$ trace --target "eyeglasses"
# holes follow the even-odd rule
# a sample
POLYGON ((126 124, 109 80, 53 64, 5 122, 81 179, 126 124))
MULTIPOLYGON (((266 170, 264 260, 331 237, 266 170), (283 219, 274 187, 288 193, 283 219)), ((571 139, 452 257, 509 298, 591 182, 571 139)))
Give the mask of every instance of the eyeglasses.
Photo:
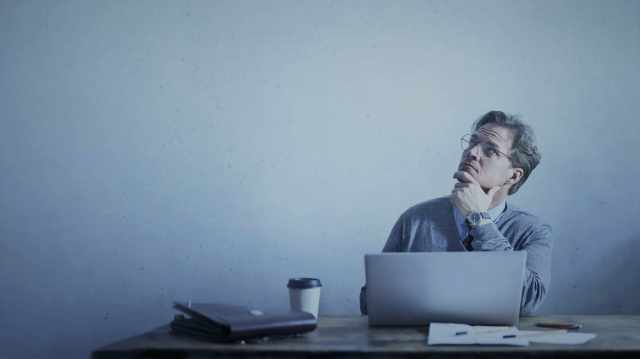
POLYGON ((511 161, 511 157, 505 153, 499 150, 497 146, 492 143, 487 141, 483 142, 479 141, 477 137, 470 134, 467 134, 460 138, 461 149, 464 151, 467 151, 476 146, 479 145, 481 149, 483 155, 487 158, 494 159, 498 159, 503 156, 511 161))

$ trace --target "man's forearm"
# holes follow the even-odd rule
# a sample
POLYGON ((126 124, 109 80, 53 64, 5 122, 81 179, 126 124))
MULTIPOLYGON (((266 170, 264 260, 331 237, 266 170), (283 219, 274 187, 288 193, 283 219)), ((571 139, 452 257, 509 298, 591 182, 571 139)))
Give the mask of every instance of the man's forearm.
POLYGON ((471 243, 474 250, 479 251, 506 251, 513 250, 513 248, 506 237, 504 236, 493 222, 482 224, 472 228, 470 232, 474 239, 471 243))
MULTIPOLYGON (((550 240, 550 227, 546 226, 541 226, 523 236, 522 240, 528 243, 521 249, 527 251, 527 257, 525 279, 523 287, 521 306, 521 314, 525 315, 532 314, 542 303, 546 295, 549 279, 551 247, 550 240)), ((494 223, 491 223, 477 226, 470 231, 474 238, 472 245, 474 250, 485 251, 510 251, 514 249, 510 242, 500 231, 494 223)))
POLYGON ((521 307, 520 311, 522 315, 532 315, 542 303, 546 295, 546 287, 537 273, 527 269, 523 289, 521 307))

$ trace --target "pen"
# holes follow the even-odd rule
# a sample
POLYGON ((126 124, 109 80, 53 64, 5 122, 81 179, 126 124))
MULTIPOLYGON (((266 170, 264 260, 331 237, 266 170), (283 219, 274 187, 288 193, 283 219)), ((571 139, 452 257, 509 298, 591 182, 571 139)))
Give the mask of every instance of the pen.
POLYGON ((555 322, 540 322, 536 323, 536 326, 539 327, 557 329, 579 329, 583 328, 581 323, 569 322, 563 322, 557 321, 555 322))

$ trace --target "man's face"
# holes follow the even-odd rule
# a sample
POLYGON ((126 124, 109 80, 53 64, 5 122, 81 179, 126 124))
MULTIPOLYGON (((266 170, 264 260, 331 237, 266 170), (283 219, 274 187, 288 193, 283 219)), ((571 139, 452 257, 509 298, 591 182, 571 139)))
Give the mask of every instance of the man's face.
POLYGON ((487 124, 478 129, 476 132, 472 133, 467 147, 463 152, 458 170, 468 172, 479 184, 486 191, 493 187, 505 185, 505 182, 513 175, 513 169, 509 156, 513 140, 513 135, 510 129, 493 124, 487 124))

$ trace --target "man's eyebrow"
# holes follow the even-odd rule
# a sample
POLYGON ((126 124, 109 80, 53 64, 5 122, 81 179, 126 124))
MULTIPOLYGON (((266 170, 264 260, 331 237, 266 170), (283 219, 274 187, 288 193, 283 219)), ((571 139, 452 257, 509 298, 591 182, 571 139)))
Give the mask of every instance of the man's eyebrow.
MULTIPOLYGON (((500 146, 494 141, 485 134, 486 141, 482 141, 494 149, 501 150, 500 146)), ((477 134, 472 134, 470 140, 472 142, 477 143, 481 142, 480 136, 477 134)))
POLYGON ((499 147, 496 143, 489 139, 487 142, 488 144, 497 149, 499 149, 499 147))
MULTIPOLYGON (((485 134, 484 138, 486 138, 486 141, 483 141, 491 144, 495 146, 497 146, 497 145, 490 137, 485 134)), ((477 141, 481 140, 481 136, 479 136, 479 135, 475 133, 471 135, 471 140, 473 141, 477 141)))

